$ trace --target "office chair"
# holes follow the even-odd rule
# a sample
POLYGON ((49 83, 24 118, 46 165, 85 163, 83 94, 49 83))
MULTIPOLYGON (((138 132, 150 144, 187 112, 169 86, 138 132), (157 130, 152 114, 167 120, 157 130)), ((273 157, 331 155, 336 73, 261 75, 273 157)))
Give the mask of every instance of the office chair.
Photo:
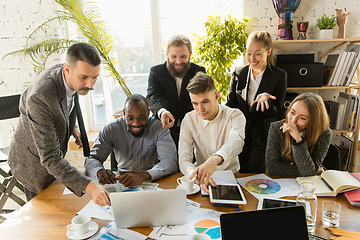
POLYGON ((326 170, 341 170, 340 156, 340 152, 337 146, 333 144, 330 144, 328 151, 326 155, 322 164, 323 168, 324 166, 326 170))
MULTIPOLYGON (((23 206, 26 202, 11 191, 16 187, 24 193, 24 187, 11 175, 11 170, 7 172, 0 168, 0 174, 4 179, 0 185, 0 212, 6 213, 14 210, 3 209, 3 207, 9 198, 21 206, 23 206)), ((3 97, 0 97, 0 120, 10 119, 21 116, 18 109, 20 97, 20 93, 19 95, 15 95, 3 97)), ((6 162, 9 151, 9 146, 4 148, 0 148, 0 163, 6 162)))

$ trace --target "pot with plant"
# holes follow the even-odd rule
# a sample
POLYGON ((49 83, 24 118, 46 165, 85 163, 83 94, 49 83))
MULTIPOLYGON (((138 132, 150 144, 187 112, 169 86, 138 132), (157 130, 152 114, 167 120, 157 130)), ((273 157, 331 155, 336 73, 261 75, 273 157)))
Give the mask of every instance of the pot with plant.
POLYGON ((319 18, 317 20, 316 26, 319 27, 320 31, 319 38, 322 39, 332 39, 333 37, 333 31, 336 24, 335 16, 331 17, 325 14, 324 14, 319 18))
POLYGON ((247 34, 245 31, 246 26, 249 19, 245 18, 239 20, 229 15, 222 17, 216 14, 216 15, 208 17, 205 23, 206 31, 206 35, 201 37, 196 35, 194 36, 193 45, 192 61, 205 67, 207 72, 215 81, 216 89, 221 93, 221 97, 219 98, 219 102, 224 101, 228 91, 231 77, 231 72, 230 68, 236 59, 243 54, 245 54, 246 48, 247 34))

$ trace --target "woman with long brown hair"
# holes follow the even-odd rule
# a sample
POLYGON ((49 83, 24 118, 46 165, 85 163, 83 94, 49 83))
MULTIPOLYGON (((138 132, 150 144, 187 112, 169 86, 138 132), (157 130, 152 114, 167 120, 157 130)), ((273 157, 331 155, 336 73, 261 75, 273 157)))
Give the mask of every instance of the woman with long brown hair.
POLYGON ((270 175, 297 176, 308 176, 315 175, 319 170, 328 150, 331 140, 332 135, 329 126, 329 118, 322 98, 318 95, 313 93, 307 92, 299 95, 293 100, 288 109, 285 119, 271 124, 268 135, 265 158, 266 170, 270 175))

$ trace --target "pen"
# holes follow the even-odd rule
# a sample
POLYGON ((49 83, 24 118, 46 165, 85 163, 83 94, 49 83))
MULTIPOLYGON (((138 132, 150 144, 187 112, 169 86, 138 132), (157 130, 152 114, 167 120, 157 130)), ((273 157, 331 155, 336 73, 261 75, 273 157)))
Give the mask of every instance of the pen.
POLYGON ((333 190, 333 188, 322 178, 321 178, 323 181, 328 187, 332 192, 333 190))
POLYGON ((244 211, 239 208, 235 208, 237 211, 241 212, 244 211))

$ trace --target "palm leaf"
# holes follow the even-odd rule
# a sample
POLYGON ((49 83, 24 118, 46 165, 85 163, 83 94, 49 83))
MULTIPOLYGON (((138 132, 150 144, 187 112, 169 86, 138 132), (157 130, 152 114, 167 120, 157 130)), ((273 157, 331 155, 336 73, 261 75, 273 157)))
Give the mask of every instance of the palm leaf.
POLYGON ((99 52, 105 66, 105 68, 114 79, 119 82, 121 88, 128 97, 132 94, 126 84, 126 80, 121 77, 115 66, 118 64, 118 60, 109 56, 113 47, 113 39, 108 35, 104 22, 100 18, 101 16, 95 4, 91 2, 82 0, 56 0, 54 1, 64 8, 61 10, 56 11, 57 16, 49 19, 39 26, 27 37, 24 48, 20 50, 14 51, 5 55, 3 59, 10 55, 24 54, 30 56, 34 67, 34 71, 38 74, 45 69, 45 64, 50 55, 57 53, 65 53, 68 47, 76 41, 54 37, 48 29, 54 29, 53 25, 57 20, 60 25, 68 21, 75 22, 83 36, 87 38, 88 42, 94 46, 99 52), (40 42, 35 41, 40 37, 47 39, 40 42))
POLYGON ((82 33, 88 40, 90 44, 97 48, 100 54, 103 59, 103 64, 105 65, 105 69, 109 72, 109 75, 119 82, 120 86, 126 95, 130 97, 131 92, 127 86, 125 79, 123 79, 115 67, 115 63, 114 59, 111 59, 109 55, 113 47, 113 39, 107 34, 105 24, 104 22, 97 19, 101 16, 97 8, 94 3, 81 0, 54 0, 64 8, 70 18, 74 20, 82 33))

